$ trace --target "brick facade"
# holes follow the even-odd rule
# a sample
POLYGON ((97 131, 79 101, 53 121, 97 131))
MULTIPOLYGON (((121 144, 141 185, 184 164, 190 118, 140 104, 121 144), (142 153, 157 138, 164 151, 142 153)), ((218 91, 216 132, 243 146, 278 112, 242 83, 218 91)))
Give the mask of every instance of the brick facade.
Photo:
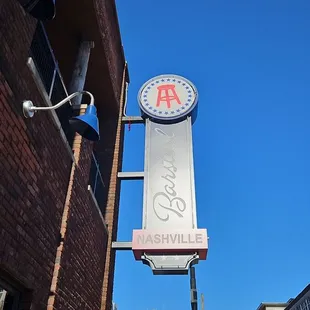
POLYGON ((0 167, 1 172, 0 185, 0 210, 1 214, 0 221, 1 232, 0 243, 0 278, 2 270, 8 272, 12 278, 16 278, 25 288, 33 291, 33 303, 37 305, 43 309, 48 297, 56 250, 59 240, 60 223, 68 179, 68 172, 70 168, 70 157, 62 151, 60 142, 57 138, 58 134, 46 114, 37 120, 51 125, 48 133, 42 129, 39 136, 34 129, 27 125, 21 115, 17 114, 11 106, 17 104, 15 97, 3 76, 0 75, 0 87, 1 91, 0 98, 1 119, 0 134, 0 167), (58 151, 48 152, 52 149, 59 150, 58 154, 54 154, 58 151), (3 92, 4 87, 10 91, 3 92), (63 169, 56 168, 60 164, 63 169))
POLYGON ((1 44, 0 65, 0 108, 1 112, 0 139, 0 210, 1 214, 0 221, 1 234, 0 241, 0 278, 4 276, 15 281, 24 289, 31 293, 31 302, 38 309, 45 309, 52 277, 56 250, 59 240, 60 223, 64 204, 71 165, 71 159, 65 148, 57 130, 53 123, 49 114, 44 113, 29 121, 22 116, 21 101, 29 98, 39 103, 42 99, 34 85, 26 82, 32 79, 26 67, 27 56, 35 26, 35 22, 28 16, 24 12, 16 1, 6 0, 1 7, 0 16, 0 40, 1 44))
MULTIPOLYGON (((109 235, 88 188, 88 181, 93 144, 76 134, 73 147, 75 162, 66 147, 50 112, 37 113, 33 119, 25 119, 22 113, 21 102, 29 98, 36 104, 42 104, 44 98, 36 85, 26 64, 33 35, 37 22, 24 12, 16 0, 1 0, 0 5, 0 233, 0 282, 5 281, 23 293, 19 309, 51 310, 55 309, 94 310, 102 308, 102 295, 107 306, 111 304, 114 267, 114 258, 106 248, 111 246, 111 240, 116 238, 118 201, 119 192, 117 174, 119 170, 122 141, 122 128, 120 118, 108 120, 104 126, 116 139, 107 145, 98 143, 96 147, 113 155, 106 171, 104 177, 107 181, 107 210, 106 219, 109 225, 109 235), (103 278, 109 279, 108 292, 102 290, 103 278), (109 276, 103 276, 109 271, 109 276)), ((124 83, 119 80, 117 88, 124 92, 124 83)), ((118 62, 118 70, 121 63, 116 55, 112 55, 118 62)), ((116 79, 113 83, 117 85, 116 79)))
MULTIPOLYGON (((76 135, 74 141, 73 148, 75 161, 72 166, 65 205, 62 220, 60 234, 61 241, 58 247, 55 262, 53 279, 51 287, 51 295, 48 302, 48 306, 47 310, 58 309, 86 309, 91 310, 100 309, 101 303, 101 289, 105 263, 107 240, 107 231, 103 219, 99 215, 90 194, 85 191, 88 185, 88 181, 93 143, 84 139, 80 136, 76 135)), ((84 114, 85 108, 80 112, 84 114)))

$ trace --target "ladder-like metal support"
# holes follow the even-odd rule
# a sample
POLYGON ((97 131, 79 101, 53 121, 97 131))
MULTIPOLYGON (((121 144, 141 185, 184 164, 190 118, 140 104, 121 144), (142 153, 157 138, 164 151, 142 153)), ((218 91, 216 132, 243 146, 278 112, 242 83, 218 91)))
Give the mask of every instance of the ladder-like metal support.
MULTIPOLYGON (((144 172, 118 172, 118 178, 121 180, 143 180, 144 178, 144 172)), ((112 249, 116 251, 131 251, 132 249, 132 242, 128 242, 114 241, 116 242, 112 242, 112 249)), ((125 116, 123 117, 122 118, 122 122, 125 124, 131 123, 134 124, 141 124, 145 122, 145 121, 142 117, 138 116, 125 116)))

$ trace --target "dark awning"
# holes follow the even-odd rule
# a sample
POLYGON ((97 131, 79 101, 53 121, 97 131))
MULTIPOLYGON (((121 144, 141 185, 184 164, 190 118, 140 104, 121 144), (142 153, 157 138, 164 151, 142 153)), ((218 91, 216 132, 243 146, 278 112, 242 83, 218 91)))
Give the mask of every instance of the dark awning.
POLYGON ((35 18, 39 20, 50 20, 54 18, 56 12, 55 5, 55 0, 18 0, 19 2, 25 10, 26 11, 35 18))

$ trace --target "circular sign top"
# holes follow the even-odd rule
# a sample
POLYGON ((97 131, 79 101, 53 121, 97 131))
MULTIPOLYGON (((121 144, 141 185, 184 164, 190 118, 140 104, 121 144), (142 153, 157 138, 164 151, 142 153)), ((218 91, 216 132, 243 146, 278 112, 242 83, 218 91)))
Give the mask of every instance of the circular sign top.
POLYGON ((168 74, 154 77, 145 83, 141 88, 138 95, 138 99, 141 109, 145 114, 154 119, 171 121, 180 119, 190 114, 197 104, 198 98, 198 92, 194 85, 188 80, 183 77, 176 75, 168 74))

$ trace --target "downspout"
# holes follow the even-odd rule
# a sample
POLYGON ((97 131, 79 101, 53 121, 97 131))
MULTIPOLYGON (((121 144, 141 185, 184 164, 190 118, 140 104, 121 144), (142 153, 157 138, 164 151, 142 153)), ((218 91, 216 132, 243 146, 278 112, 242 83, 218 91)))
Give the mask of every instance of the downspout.
POLYGON ((127 113, 127 107, 128 91, 128 87, 129 83, 126 81, 126 77, 124 75, 126 75, 127 67, 127 62, 125 62, 124 70, 123 74, 123 81, 125 77, 125 79, 126 83, 125 81, 124 101, 123 116, 127 117, 126 111, 127 113))

